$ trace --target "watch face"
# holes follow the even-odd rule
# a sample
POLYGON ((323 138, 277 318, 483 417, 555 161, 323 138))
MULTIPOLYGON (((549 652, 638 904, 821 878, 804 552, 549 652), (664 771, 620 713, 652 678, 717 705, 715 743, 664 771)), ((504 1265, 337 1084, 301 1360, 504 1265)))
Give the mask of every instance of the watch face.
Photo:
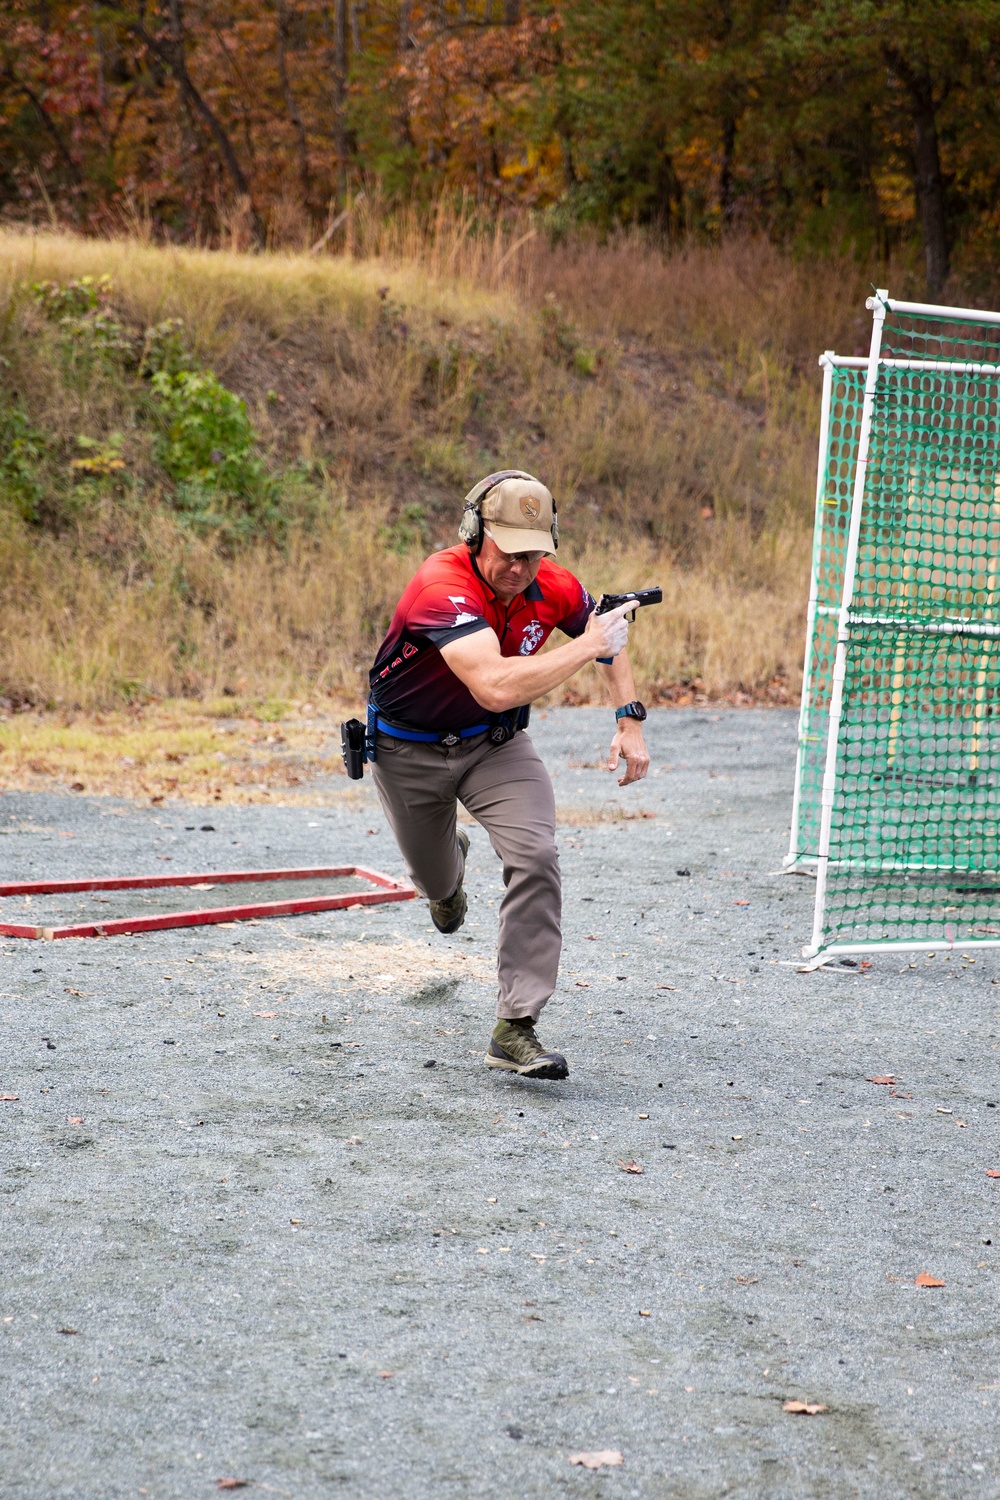
POLYGON ((638 700, 634 700, 618 711, 618 717, 629 717, 641 722, 647 718, 647 712, 643 704, 638 700))

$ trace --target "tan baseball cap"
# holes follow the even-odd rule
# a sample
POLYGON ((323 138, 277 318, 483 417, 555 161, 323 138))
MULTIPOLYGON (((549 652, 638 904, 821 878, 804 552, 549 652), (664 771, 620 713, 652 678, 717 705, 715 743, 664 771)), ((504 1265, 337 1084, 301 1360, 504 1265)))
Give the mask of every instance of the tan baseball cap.
POLYGON ((551 492, 538 480, 526 476, 506 478, 491 489, 483 499, 481 509, 484 524, 498 547, 506 553, 538 551, 554 553, 557 547, 553 536, 554 506, 551 492))

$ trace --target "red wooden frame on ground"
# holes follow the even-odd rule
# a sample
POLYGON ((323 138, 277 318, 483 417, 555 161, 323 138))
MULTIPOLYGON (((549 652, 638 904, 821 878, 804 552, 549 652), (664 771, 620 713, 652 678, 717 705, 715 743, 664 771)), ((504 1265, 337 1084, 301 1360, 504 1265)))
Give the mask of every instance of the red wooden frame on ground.
POLYGON ((360 865, 337 867, 231 871, 184 875, 163 875, 10 883, 0 883, 0 897, 111 891, 251 883, 357 878, 375 886, 376 890, 364 890, 329 896, 316 896, 115 919, 53 927, 0 923, 0 936, 50 940, 71 937, 105 937, 260 918, 323 912, 413 899, 417 893, 411 885, 360 865))

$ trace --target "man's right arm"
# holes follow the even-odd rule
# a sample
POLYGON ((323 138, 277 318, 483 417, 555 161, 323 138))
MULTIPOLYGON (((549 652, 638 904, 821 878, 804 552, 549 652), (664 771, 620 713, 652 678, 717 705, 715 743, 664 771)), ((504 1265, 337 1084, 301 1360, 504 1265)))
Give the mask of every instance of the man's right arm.
POLYGON ((529 703, 565 682, 582 667, 600 657, 616 656, 627 644, 628 624, 624 617, 632 606, 627 604, 605 615, 591 615, 586 628, 579 636, 552 650, 533 657, 502 657, 498 638, 491 629, 479 630, 456 641, 444 643, 438 648, 447 665, 488 712, 499 713, 529 703))

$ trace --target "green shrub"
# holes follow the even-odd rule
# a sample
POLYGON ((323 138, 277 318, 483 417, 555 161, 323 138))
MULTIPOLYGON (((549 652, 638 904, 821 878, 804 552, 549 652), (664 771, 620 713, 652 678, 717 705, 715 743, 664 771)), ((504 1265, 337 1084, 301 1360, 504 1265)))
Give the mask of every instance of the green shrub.
POLYGON ((64 284, 53 282, 34 283, 31 289, 34 299, 45 316, 59 328, 62 351, 67 374, 87 375, 96 359, 107 365, 135 365, 142 347, 140 338, 109 313, 106 308, 114 287, 111 278, 85 276, 64 284))
POLYGON ((152 377, 151 386, 163 426, 154 446, 155 458, 175 485, 174 504, 183 519, 201 531, 216 530, 234 541, 257 532, 276 532, 283 528, 277 479, 269 475, 256 447, 256 435, 243 400, 227 389, 211 371, 181 371, 172 374, 162 369, 152 377))
POLYGON ((32 427, 26 413, 18 406, 6 406, 0 392, 0 497, 12 500, 15 508, 24 519, 33 522, 38 520, 44 496, 41 467, 47 454, 44 436, 32 427))

